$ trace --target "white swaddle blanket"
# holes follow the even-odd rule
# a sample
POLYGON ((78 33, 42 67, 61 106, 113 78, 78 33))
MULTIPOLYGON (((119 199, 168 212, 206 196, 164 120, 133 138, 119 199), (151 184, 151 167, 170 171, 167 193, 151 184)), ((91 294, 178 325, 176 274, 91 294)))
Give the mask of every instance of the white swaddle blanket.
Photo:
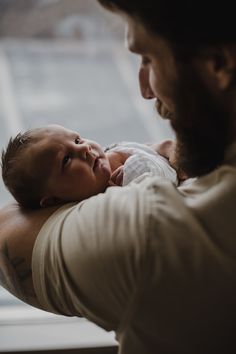
POLYGON ((166 178, 173 182, 177 187, 178 183, 177 172, 170 166, 168 160, 160 155, 147 145, 133 142, 122 142, 115 145, 108 150, 111 151, 121 151, 132 154, 126 161, 124 165, 123 174, 123 186, 127 185, 136 178, 144 174, 145 173, 150 172, 155 175, 166 178))

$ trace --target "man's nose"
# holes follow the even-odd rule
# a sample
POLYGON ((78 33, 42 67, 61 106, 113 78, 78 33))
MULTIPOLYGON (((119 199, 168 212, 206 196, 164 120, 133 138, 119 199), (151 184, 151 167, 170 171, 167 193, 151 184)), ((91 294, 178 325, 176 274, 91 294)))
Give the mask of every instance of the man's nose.
POLYGON ((139 82, 141 94, 145 99, 151 99, 155 98, 155 96, 150 86, 149 77, 149 68, 143 67, 142 64, 139 70, 139 82))

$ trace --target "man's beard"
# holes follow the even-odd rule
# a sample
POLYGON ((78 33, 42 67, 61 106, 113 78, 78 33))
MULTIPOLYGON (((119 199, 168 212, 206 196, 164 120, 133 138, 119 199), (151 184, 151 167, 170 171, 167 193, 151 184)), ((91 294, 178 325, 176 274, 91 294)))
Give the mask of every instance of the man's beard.
POLYGON ((192 71, 186 75, 186 71, 182 70, 179 82, 174 89, 175 95, 174 101, 175 105, 175 113, 171 115, 171 124, 176 134, 177 139, 176 156, 176 166, 178 170, 182 170, 190 177, 200 176, 208 173, 218 167, 223 161, 226 148, 229 144, 229 140, 231 125, 229 115, 221 106, 210 94, 196 74, 192 71))

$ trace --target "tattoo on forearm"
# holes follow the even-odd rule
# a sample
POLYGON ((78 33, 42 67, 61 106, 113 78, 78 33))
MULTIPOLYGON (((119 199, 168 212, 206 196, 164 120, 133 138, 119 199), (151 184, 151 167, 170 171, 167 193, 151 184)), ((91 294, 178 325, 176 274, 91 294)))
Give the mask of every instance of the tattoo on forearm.
POLYGON ((19 257, 15 258, 10 257, 10 254, 7 242, 5 242, 0 249, 0 285, 1 285, 14 295, 26 302, 35 305, 35 295, 32 282, 32 274, 31 269, 26 268, 26 263, 24 259, 19 257))
POLYGON ((13 259, 9 260, 16 271, 20 280, 23 281, 30 277, 32 273, 30 269, 24 269, 20 270, 18 269, 17 271, 17 267, 23 266, 24 264, 24 259, 22 258, 15 258, 13 259))

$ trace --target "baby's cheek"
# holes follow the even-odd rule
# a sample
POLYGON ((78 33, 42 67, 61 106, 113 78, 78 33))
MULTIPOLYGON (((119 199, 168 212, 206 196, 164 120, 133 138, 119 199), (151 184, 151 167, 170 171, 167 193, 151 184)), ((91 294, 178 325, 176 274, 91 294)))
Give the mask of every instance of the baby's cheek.
POLYGON ((111 173, 111 171, 109 163, 106 160, 103 164, 102 162, 101 168, 101 172, 102 171, 105 182, 106 182, 110 179, 111 173))

